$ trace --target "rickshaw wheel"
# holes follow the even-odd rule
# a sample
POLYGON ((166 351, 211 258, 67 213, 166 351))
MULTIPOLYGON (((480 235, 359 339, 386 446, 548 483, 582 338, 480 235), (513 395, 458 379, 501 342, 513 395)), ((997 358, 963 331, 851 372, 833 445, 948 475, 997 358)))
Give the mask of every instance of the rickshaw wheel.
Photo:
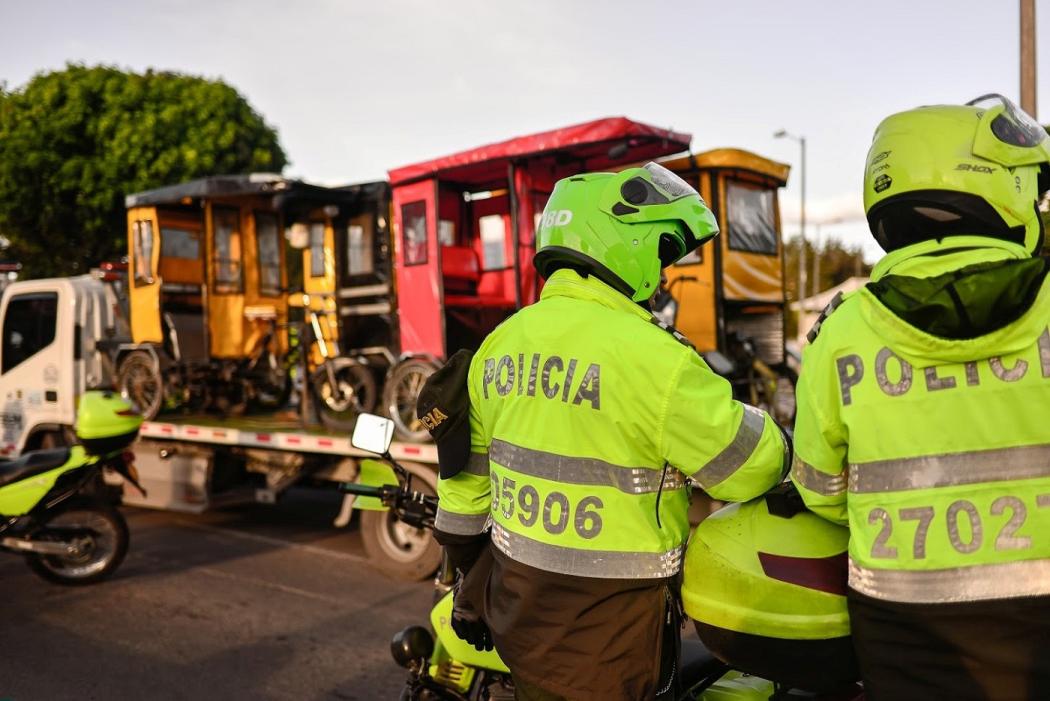
POLYGON ((143 351, 133 351, 123 358, 120 363, 117 375, 117 385, 122 396, 133 404, 146 420, 152 420, 159 412, 163 401, 164 385, 158 366, 150 355, 143 351))
POLYGON ((375 380, 371 370, 366 366, 348 358, 338 358, 327 362, 332 363, 332 371, 335 378, 335 387, 330 383, 327 370, 323 365, 315 371, 312 382, 322 422, 330 430, 347 433, 353 429, 357 416, 363 413, 372 411, 376 405, 377 391, 375 380))
POLYGON ((387 378, 383 391, 383 410, 394 421, 395 436, 401 440, 413 442, 426 442, 430 440, 430 434, 416 416, 416 403, 420 392, 428 377, 438 369, 437 365, 427 359, 419 358, 409 358, 394 367, 387 378))

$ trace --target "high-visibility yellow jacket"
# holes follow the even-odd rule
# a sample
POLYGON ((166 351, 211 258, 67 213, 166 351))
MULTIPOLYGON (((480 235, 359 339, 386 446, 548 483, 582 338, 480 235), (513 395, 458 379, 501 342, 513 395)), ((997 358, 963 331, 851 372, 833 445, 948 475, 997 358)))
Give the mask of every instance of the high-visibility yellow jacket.
POLYGON ((792 478, 811 510, 850 527, 850 587, 864 594, 891 601, 922 603, 970 601, 1050 594, 1050 291, 1043 261, 1028 259, 1021 247, 978 237, 952 238, 943 243, 927 242, 896 251, 875 266, 870 286, 848 297, 822 321, 814 342, 805 350, 799 386, 792 478))
POLYGON ((782 478, 786 451, 781 431, 766 413, 732 400, 730 383, 712 372, 696 351, 653 322, 649 313, 597 279, 560 269, 546 283, 539 302, 516 313, 488 336, 475 355, 470 372, 472 458, 464 472, 439 482, 438 530, 461 535, 481 534, 490 520, 492 543, 509 558, 536 568, 570 575, 611 578, 661 578, 677 574, 688 533, 688 496, 682 476, 687 474, 716 499, 745 500, 763 493, 782 478))

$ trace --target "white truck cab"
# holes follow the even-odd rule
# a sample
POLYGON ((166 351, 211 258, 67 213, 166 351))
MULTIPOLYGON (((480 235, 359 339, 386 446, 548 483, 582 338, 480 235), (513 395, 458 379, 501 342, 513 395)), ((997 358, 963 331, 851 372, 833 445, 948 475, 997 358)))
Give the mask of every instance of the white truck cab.
POLYGON ((130 341, 116 290, 91 274, 78 277, 19 281, 6 286, 0 299, 0 458, 12 458, 25 451, 70 443, 77 400, 85 390, 112 386, 111 361, 118 348, 130 341))

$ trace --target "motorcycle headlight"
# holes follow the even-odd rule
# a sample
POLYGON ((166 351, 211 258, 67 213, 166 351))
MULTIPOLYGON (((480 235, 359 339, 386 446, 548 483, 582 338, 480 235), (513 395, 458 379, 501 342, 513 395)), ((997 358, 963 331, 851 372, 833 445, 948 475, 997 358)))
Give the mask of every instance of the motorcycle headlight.
POLYGON ((429 658, 434 651, 434 640, 430 632, 421 626, 409 626, 396 634, 391 641, 391 653, 393 658, 398 665, 408 668, 415 662, 429 658))

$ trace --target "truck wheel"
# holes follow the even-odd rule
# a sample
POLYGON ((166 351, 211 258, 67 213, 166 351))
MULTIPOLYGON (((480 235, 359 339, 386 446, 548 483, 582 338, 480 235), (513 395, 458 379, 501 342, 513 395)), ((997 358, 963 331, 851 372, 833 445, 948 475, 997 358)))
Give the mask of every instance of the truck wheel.
POLYGON ((121 360, 117 375, 117 386, 122 396, 129 401, 142 413, 146 420, 152 420, 158 414, 163 402, 164 386, 157 364, 151 355, 144 351, 133 351, 121 360))
MULTIPOLYGON (((362 511, 360 523, 364 548, 374 566, 388 576, 398 579, 416 581, 428 578, 437 570, 441 560, 441 549, 429 530, 410 527, 393 518, 388 511, 362 511)), ((425 494, 436 495, 436 474, 428 468, 407 463, 403 465, 413 476, 413 488, 425 494)))
POLYGON ((428 377, 439 368, 432 362, 422 358, 410 358, 394 366, 387 379, 383 391, 383 410, 394 422, 395 434, 398 439, 413 442, 426 442, 430 440, 430 433, 416 417, 416 403, 420 392, 428 377))

